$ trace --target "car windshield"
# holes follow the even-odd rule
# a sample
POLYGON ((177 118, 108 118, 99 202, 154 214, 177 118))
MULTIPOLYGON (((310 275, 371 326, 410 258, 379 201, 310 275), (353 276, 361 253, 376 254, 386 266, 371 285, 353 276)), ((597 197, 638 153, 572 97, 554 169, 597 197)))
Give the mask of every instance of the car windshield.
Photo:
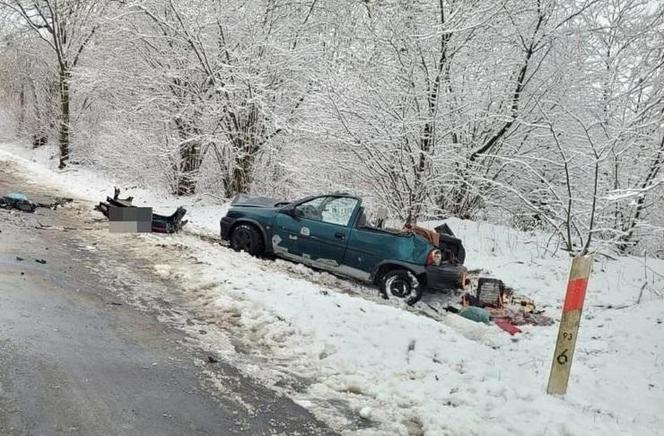
POLYGON ((300 204, 296 208, 298 215, 303 218, 339 225, 345 226, 349 224, 352 215, 358 203, 357 199, 349 197, 342 197, 327 196, 323 197, 318 197, 300 204))

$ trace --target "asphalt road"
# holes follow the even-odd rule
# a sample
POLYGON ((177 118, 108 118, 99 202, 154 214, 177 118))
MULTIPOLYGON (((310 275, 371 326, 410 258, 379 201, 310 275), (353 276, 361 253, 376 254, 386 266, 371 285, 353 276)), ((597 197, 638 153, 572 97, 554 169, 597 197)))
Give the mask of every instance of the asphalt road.
MULTIPOLYGON (((304 435, 333 434, 330 430, 300 406, 245 377, 222 358, 217 362, 205 362, 206 353, 196 348, 182 332, 159 322, 154 315, 117 301, 118 286, 112 286, 88 265, 95 263, 94 252, 82 250, 80 229, 87 224, 82 222, 80 209, 70 207, 58 210, 40 209, 34 214, 0 210, 0 435, 44 435, 67 434, 96 435, 192 435, 273 434, 304 435), (210 387, 205 373, 213 370, 224 386, 210 387), (40 228, 45 223, 52 227, 40 228)), ((0 192, 18 191, 47 202, 56 192, 21 179, 15 167, 7 162, 0 162, 0 192)), ((133 286, 142 286, 138 276, 133 286)), ((115 253, 120 261, 124 253, 115 253)), ((124 286, 122 292, 132 292, 124 286)))

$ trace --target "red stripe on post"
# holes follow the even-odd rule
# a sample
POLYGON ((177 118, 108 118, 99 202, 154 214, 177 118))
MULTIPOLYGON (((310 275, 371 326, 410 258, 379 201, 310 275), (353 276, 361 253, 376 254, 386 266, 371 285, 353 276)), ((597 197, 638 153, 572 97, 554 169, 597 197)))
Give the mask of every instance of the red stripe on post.
POLYGON ((580 278, 578 279, 571 280, 568 284, 564 305, 563 309, 563 313, 571 311, 576 310, 582 309, 585 298, 586 291, 588 282, 588 278, 580 278))

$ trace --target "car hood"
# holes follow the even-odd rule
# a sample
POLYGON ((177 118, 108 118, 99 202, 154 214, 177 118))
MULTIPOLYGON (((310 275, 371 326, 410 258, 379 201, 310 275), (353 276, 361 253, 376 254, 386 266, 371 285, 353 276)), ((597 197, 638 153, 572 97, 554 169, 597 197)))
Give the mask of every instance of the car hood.
POLYGON ((231 203, 231 206, 253 207, 274 208, 281 207, 289 204, 289 201, 275 199, 267 197, 255 196, 244 194, 237 194, 231 203))

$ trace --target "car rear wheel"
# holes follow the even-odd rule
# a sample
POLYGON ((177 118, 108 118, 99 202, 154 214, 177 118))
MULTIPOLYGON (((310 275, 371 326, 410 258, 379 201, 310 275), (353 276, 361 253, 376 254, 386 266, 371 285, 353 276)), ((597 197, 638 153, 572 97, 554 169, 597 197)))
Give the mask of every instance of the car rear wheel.
POLYGON ((383 297, 387 299, 392 298, 401 299, 411 306, 422 298, 422 287, 418 278, 411 272, 405 269, 395 269, 389 271, 383 275, 380 281, 380 289, 383 297))
POLYGON ((255 256, 261 256, 264 252, 264 243, 261 235, 258 229, 251 225, 247 224, 240 224, 233 229, 230 239, 231 247, 236 251, 243 251, 255 256))

